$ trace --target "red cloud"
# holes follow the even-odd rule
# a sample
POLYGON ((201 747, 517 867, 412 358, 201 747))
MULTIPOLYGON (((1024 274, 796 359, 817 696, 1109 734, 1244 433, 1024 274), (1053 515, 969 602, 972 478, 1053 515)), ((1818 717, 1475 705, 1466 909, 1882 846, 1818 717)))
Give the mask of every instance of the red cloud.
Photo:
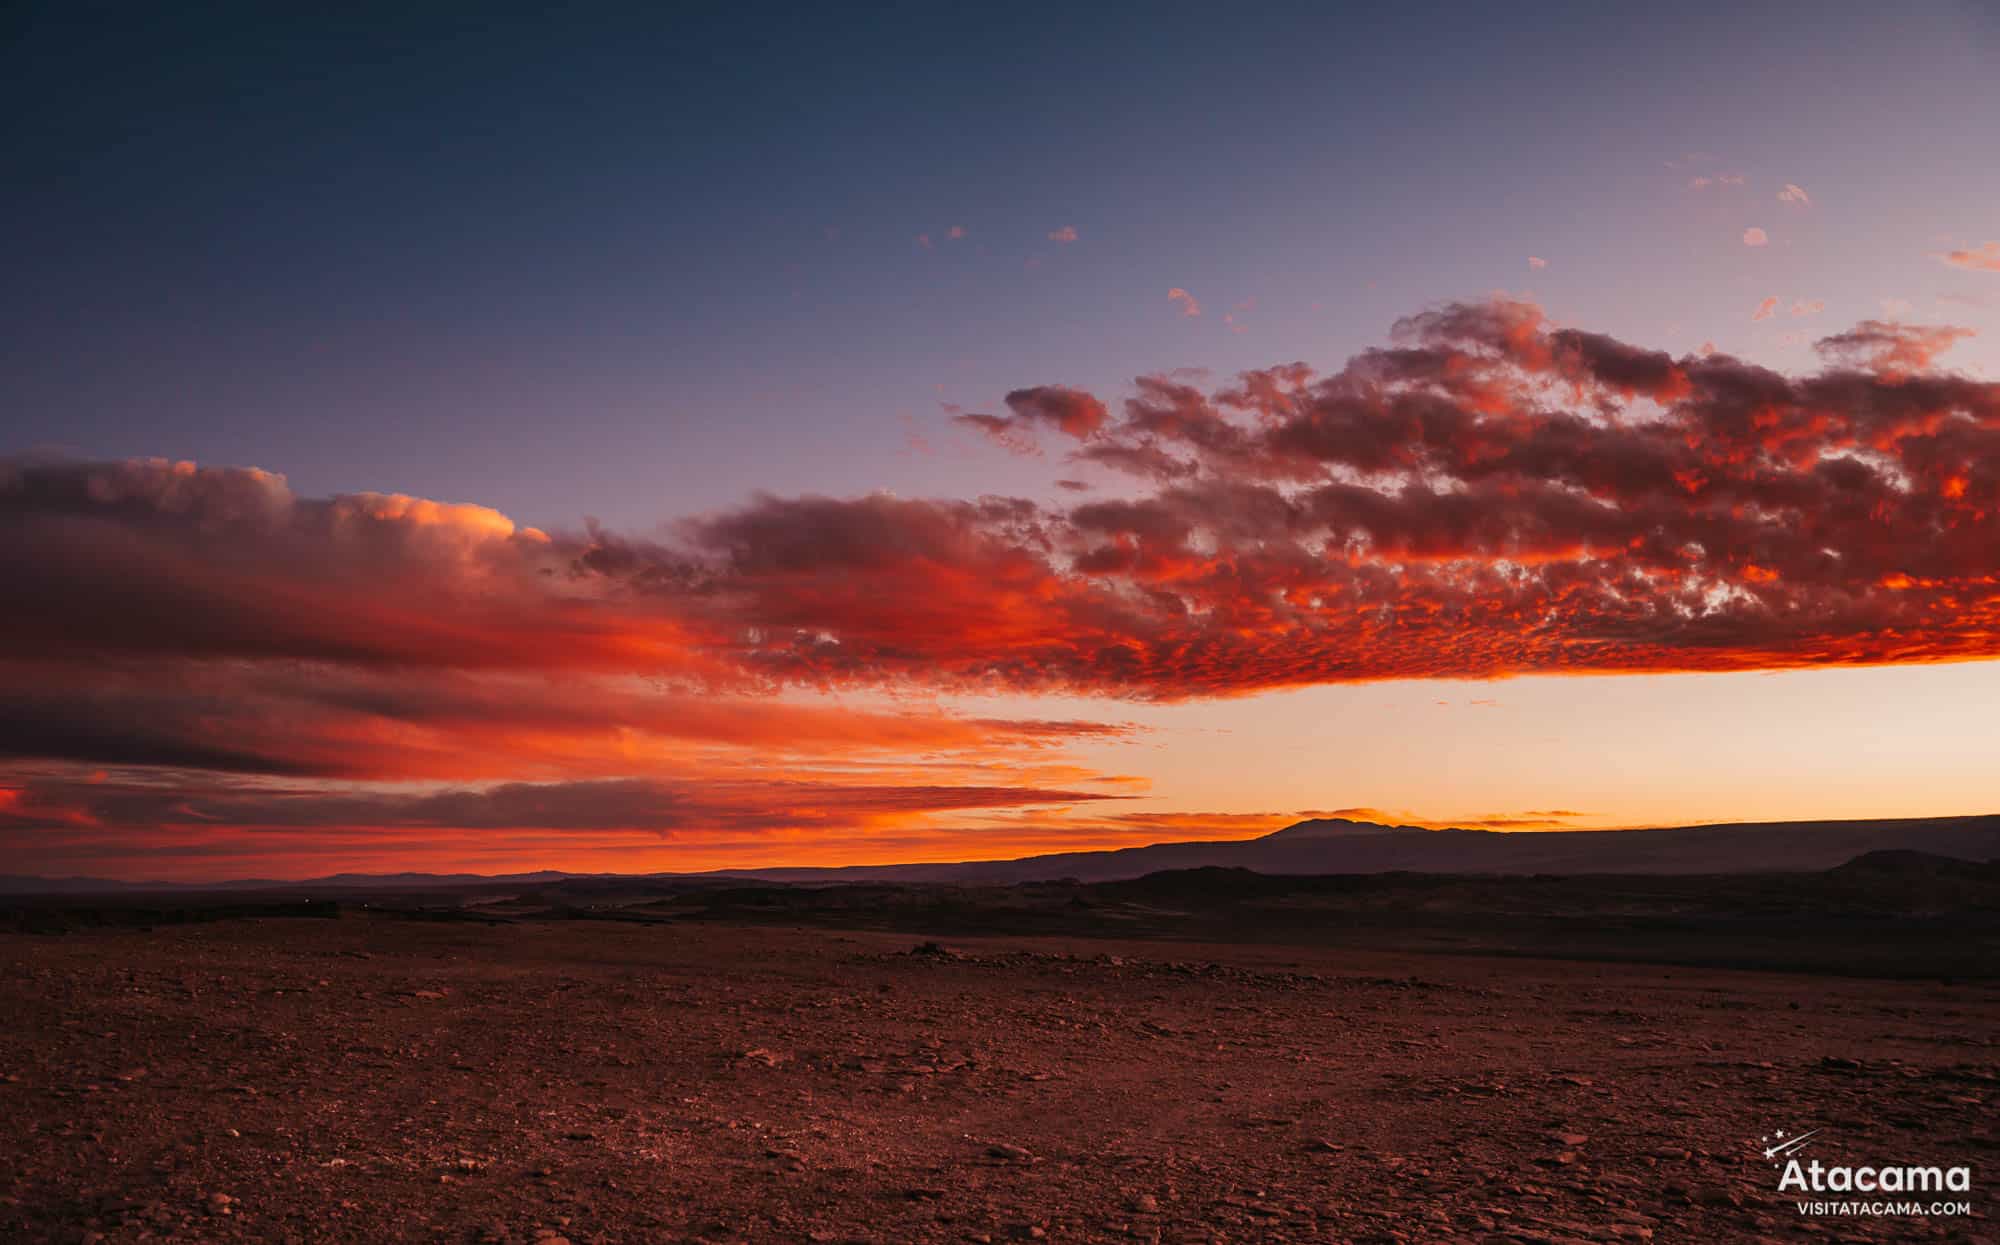
POLYGON ((2000 388, 1958 376, 1911 373, 1959 332, 1868 325, 1823 344, 1831 356, 1868 362, 1795 379, 1720 355, 1672 357, 1588 332, 1550 326, 1531 305, 1452 305, 1403 323, 1397 348, 1366 352, 1327 378, 1295 365, 1252 374, 1215 393, 1153 378, 1080 448, 1081 456, 1165 483, 1148 495, 1054 512, 1020 503, 766 502, 712 523, 695 540, 722 557, 734 594, 715 621, 737 630, 778 618, 740 657, 776 677, 821 681, 917 679, 945 686, 1057 687, 1168 698, 1346 679, 1564 671, 1717 670, 1993 656, 2000 604, 1993 536, 2000 489, 2000 388))
POLYGON ((958 421, 978 429, 1012 451, 1022 453, 1038 453, 1034 432, 1038 426, 1052 427, 1069 437, 1079 440, 1088 439, 1103 426, 1110 415, 1101 401, 1088 393, 1062 386, 1039 386, 1011 391, 1004 400, 1011 414, 1003 417, 986 414, 968 414, 955 417, 958 421))
POLYGON ((1402 322, 1395 346, 1364 352, 1327 377, 1298 364, 1249 373, 1213 392, 1164 378, 1144 378, 1116 416, 1095 396, 1055 386, 1009 394, 1009 429, 1053 428, 1079 441, 1078 456, 1158 482, 1150 492, 1058 510, 1019 499, 771 498, 684 525, 674 545, 637 545, 600 530, 556 538, 518 531, 493 512, 376 498, 297 499, 263 473, 205 472, 163 464, 15 466, 0 485, 0 569, 36 608, 0 618, 0 635, 24 662, 315 662, 335 667, 452 670, 488 679, 535 672, 659 675, 680 686, 752 692, 786 683, 1067 690, 1172 699, 1327 681, 1559 671, 1714 670, 1992 656, 2000 603, 1994 527, 2000 508, 2000 389, 1927 368, 1959 331, 1869 322, 1820 344, 1830 359, 1863 363, 1791 378, 1720 355, 1676 357, 1549 322, 1530 304, 1452 305, 1402 322))

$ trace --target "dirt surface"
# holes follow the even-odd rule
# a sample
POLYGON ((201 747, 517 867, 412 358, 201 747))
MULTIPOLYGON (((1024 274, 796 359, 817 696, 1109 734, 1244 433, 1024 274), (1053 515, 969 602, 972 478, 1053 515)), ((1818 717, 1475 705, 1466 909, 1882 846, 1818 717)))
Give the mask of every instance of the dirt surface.
POLYGON ((10 1241, 745 1241, 1990 1240, 2000 993, 1995 987, 1515 958, 1053 938, 964 939, 923 951, 911 935, 694 923, 658 927, 582 921, 488 927, 355 916, 334 920, 232 920, 176 928, 0 935, 1 1226, 10 1241), (1825 1129, 1812 1152, 1828 1162, 1971 1164, 1966 1218, 1801 1218, 1753 1143, 1777 1130, 1825 1129))

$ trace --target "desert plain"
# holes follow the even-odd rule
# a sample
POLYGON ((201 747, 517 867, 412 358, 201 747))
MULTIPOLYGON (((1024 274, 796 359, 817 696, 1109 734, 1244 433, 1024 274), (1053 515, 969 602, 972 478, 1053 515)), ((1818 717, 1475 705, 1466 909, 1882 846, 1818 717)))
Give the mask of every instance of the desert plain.
POLYGON ((2000 1061, 2000 988, 1982 977, 1765 971, 1697 964, 1422 948, 1331 935, 1302 943, 1026 932, 992 935, 788 922, 784 914, 695 920, 467 920, 346 903, 334 918, 240 914, 146 925, 67 921, 0 932, 0 1229, 14 1241, 864 1242, 1121 1241, 1769 1241, 1987 1240, 2000 1061), (1775 1131, 1825 1130, 1813 1144, 1827 1161, 1972 1164, 1971 1214, 1916 1218, 1802 1217, 1757 1146, 1775 1131))

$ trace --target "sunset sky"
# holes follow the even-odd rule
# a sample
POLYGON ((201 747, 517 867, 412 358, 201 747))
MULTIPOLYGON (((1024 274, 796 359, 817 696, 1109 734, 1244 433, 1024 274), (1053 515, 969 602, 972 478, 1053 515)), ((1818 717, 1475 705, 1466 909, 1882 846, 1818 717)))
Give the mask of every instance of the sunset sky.
POLYGON ((26 8, 0 41, 7 188, 0 195, 0 872, 185 879, 391 871, 646 870, 980 858, 1267 831, 1312 812, 1515 830, 2000 811, 2000 160, 2000 9, 1806 3, 1645 14, 1628 6, 1405 6, 1352 15, 1321 6, 634 6, 553 16, 533 6, 350 6, 306 22, 284 8, 26 8))

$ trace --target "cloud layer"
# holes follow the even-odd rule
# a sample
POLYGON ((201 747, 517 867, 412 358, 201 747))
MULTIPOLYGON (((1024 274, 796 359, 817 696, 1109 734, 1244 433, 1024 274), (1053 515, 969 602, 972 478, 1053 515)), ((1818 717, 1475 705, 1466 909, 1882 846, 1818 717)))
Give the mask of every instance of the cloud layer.
POLYGON ((736 510, 682 521, 668 543, 637 542, 597 528, 550 537, 485 509, 372 494, 304 500, 269 473, 162 463, 13 463, 0 478, 0 572, 36 606, 0 617, 12 663, 113 663, 133 689, 163 685, 132 663, 316 663, 345 672, 646 676, 685 689, 764 693, 788 684, 1051 690, 1169 699, 1335 680, 1589 670, 1724 669, 1989 655, 2000 477, 2000 387, 1935 369, 1962 329, 1869 321, 1819 342, 1828 370, 1792 378, 1722 355, 1674 357, 1547 321, 1529 303, 1452 305, 1400 323, 1396 341, 1322 377, 1299 363, 1250 372, 1211 392, 1168 377, 1143 377, 1119 408, 1074 387, 1032 386, 1007 395, 1007 415, 962 417, 1018 446, 1067 445, 1070 459, 1130 477, 1126 495, 1064 507, 1018 498, 762 497, 736 510))

